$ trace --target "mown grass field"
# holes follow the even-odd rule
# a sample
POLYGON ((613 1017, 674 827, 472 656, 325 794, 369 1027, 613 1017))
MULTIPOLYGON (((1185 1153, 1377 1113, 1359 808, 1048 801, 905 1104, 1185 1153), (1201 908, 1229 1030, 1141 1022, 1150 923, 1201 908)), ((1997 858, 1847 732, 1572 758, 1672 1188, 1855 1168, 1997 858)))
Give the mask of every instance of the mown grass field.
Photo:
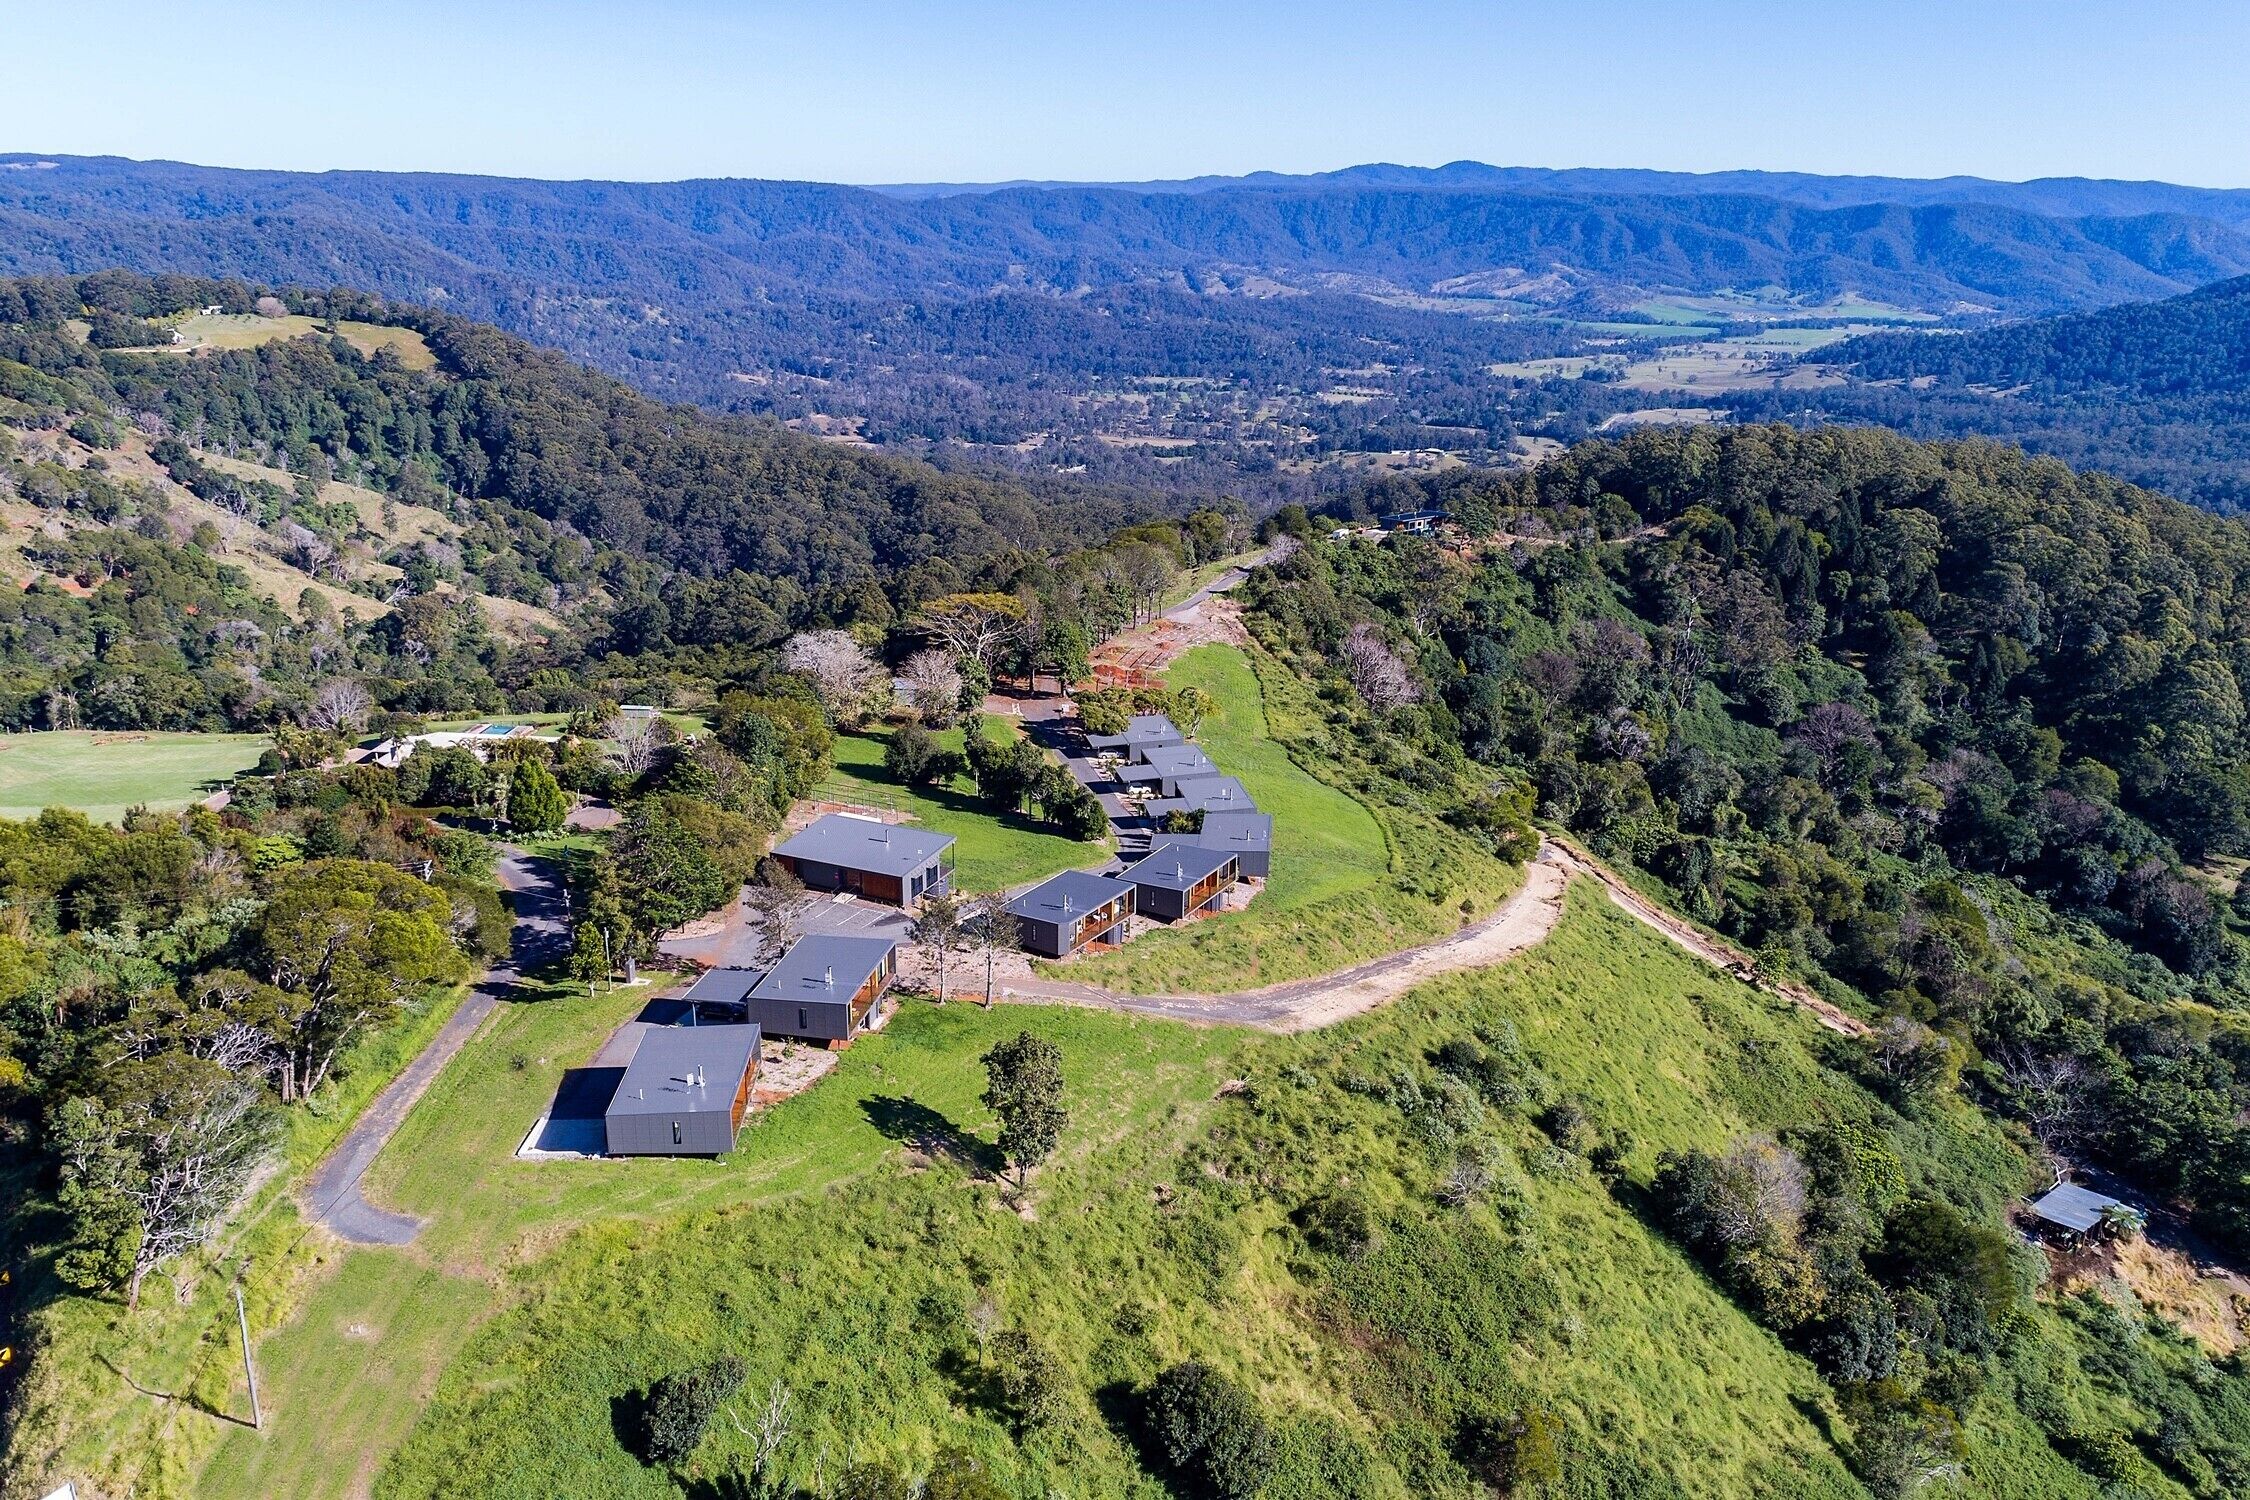
POLYGON ((1188 651, 1166 679, 1172 687, 1199 686, 1219 705, 1198 729, 1198 740, 1224 772, 1239 777, 1260 808, 1275 818, 1272 876, 1248 910, 1149 933, 1116 952, 1045 966, 1049 972, 1140 993, 1233 990, 1323 973, 1454 930, 1470 912, 1486 910, 1517 884, 1519 875, 1425 815, 1362 799, 1305 769, 1291 749, 1340 780, 1348 773, 1331 753, 1308 689, 1282 669, 1260 674, 1242 649, 1213 644, 1188 651))
MULTIPOLYGON (((374 1492, 386 1500, 473 1492, 493 1496, 727 1494, 748 1439, 724 1416, 680 1477, 645 1467, 620 1445, 612 1415, 631 1393, 672 1370, 730 1352, 750 1377, 728 1410, 745 1428, 775 1379, 796 1401, 797 1425, 779 1460, 793 1483, 857 1457, 925 1464, 941 1442, 981 1454, 1012 1494, 1159 1497, 1131 1438, 1131 1395, 1163 1362, 1205 1358, 1246 1381, 1280 1433, 1282 1465, 1266 1496, 1468 1496, 1477 1492, 1449 1457, 1452 1424, 1466 1413, 1536 1400, 1564 1419, 1566 1494, 1861 1497, 1830 1436, 1849 1436, 1809 1365, 1747 1319, 1693 1263, 1534 1127, 1494 1113, 1480 1127, 1506 1161, 1490 1201, 1460 1211, 1432 1201, 1451 1151, 1434 1150, 1389 1105, 1339 1086, 1349 1076, 1418 1068, 1439 1042, 1514 1024, 1537 1065, 1586 1093, 1603 1127, 1633 1129, 1632 1178, 1644 1184, 1661 1146, 1716 1147, 1742 1129, 1778 1129, 1810 1106, 1869 1121, 1898 1140, 1919 1173, 1941 1169, 1998 1180, 2014 1168, 2007 1150, 1965 1110, 1911 1125, 1817 1061, 1822 1035, 1801 1015, 1669 947, 1585 888, 1553 940, 1507 965, 1426 987, 1386 1009, 1311 1037, 1252 1038, 1015 1007, 906 1013, 828 1085, 774 1112, 729 1163, 588 1165, 587 1176, 679 1166, 641 1200, 648 1216, 601 1222, 557 1242, 541 1227, 551 1205, 462 1158, 430 1163, 432 1210, 460 1218, 497 1210, 523 1246, 545 1251, 504 1268, 449 1237, 423 1249, 431 1261, 499 1277, 503 1303, 455 1355, 374 1492), (1075 1114, 1059 1159, 1033 1185, 1032 1214, 1015 1214, 969 1165, 992 1138, 975 1103, 974 1050, 1021 1023, 1049 1032, 1063 1047, 1075 1114), (1018 1440, 994 1408, 968 1310, 981 1297, 1050 1346, 1071 1374, 1072 1412, 1055 1428, 1018 1440), (1348 1178, 1380 1207, 1378 1248, 1355 1262, 1310 1248, 1290 1215, 1308 1196, 1348 1178), (678 1214, 702 1173, 743 1174, 758 1186, 725 1207, 678 1214), (916 1155, 894 1136, 952 1144, 916 1155), (1213 1097, 1218 1079, 1248 1079, 1249 1089, 1213 1097)), ((1976 1493, 2090 1494, 2018 1421, 1990 1417, 1971 1436, 1976 1493)), ((332 1450, 319 1467, 259 1474, 294 1493, 331 1494, 369 1455, 332 1450)), ((477 1126, 451 1098, 404 1161, 477 1126)))
MULTIPOLYGON (((895 808, 912 814, 917 825, 956 837, 956 892, 979 893, 1023 884, 1072 868, 1097 865, 1107 857, 1106 846, 1061 838, 1019 813, 998 811, 975 793, 973 781, 964 774, 947 784, 907 787, 891 777, 884 765, 887 730, 836 735, 833 770, 815 791, 816 798, 895 808)), ((1006 741, 1021 737, 1015 720, 995 714, 983 718, 989 733, 1006 741)), ((935 737, 943 749, 959 752, 964 741, 961 729, 940 731, 935 737)))
POLYGON ((178 808, 208 795, 211 786, 253 766, 268 743, 265 735, 55 731, 0 735, 0 817, 25 819, 48 807, 76 808, 97 821, 116 822, 136 803, 160 809, 178 808))

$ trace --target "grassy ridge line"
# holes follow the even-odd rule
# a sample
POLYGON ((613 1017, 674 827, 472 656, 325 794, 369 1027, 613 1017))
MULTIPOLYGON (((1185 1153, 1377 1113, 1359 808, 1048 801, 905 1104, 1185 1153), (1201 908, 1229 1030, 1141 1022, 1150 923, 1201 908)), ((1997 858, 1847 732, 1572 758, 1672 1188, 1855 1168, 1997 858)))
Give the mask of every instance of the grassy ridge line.
POLYGON ((1260 807, 1275 817, 1273 875, 1265 890, 1245 912, 1152 932, 1117 952, 1039 967, 1044 973, 1136 993, 1218 993, 1334 972, 1371 957, 1436 939, 1494 907, 1521 883, 1521 868, 1505 865, 1422 809, 1385 799, 1380 776, 1360 772, 1339 754, 1307 685, 1261 649, 1213 645, 1187 651, 1170 671, 1170 685, 1202 687, 1218 704, 1197 735, 1222 770, 1239 777, 1260 807))

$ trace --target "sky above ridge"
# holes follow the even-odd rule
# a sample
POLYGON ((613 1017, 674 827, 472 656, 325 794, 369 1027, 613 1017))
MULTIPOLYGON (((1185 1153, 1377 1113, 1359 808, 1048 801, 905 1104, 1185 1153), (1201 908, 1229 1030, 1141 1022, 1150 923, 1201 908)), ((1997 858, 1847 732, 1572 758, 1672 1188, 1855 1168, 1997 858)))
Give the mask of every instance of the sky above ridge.
POLYGON ((437 170, 561 178, 775 177, 851 182, 1141 179, 1256 170, 1319 171, 1362 162, 1769 169, 1916 176, 2099 176, 2250 187, 2250 5, 2181 0, 2159 6, 1970 0, 1479 3, 997 4, 635 0, 631 3, 271 3, 12 0, 0 42, 0 151, 125 155, 247 167, 437 170))

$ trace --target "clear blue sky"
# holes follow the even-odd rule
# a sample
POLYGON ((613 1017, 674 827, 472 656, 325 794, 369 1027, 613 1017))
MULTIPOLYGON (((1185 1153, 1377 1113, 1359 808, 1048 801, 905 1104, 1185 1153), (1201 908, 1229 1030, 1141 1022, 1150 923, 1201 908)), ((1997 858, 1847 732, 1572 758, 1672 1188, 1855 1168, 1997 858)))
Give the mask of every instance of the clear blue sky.
POLYGON ((1676 0, 1672 3, 1386 3, 1382 0, 1156 4, 832 3, 791 5, 706 0, 510 3, 11 0, 0 34, 0 150, 163 157, 223 165, 453 170, 553 177, 763 176, 866 182, 1048 177, 1111 180, 1262 169, 1309 171, 1371 161, 1774 169, 2015 178, 2069 173, 2250 187, 2250 4, 1883 0, 1676 0))

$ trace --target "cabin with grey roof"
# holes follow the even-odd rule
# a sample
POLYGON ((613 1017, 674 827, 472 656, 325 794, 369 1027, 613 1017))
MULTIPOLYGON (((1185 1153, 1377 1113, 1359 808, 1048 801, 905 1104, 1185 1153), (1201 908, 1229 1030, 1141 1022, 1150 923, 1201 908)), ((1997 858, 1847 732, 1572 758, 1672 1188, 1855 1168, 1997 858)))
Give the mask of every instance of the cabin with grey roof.
POLYGON ((1082 871, 1065 871, 1009 902, 1006 909, 1020 921, 1020 946, 1050 958, 1063 958, 1094 942, 1112 941, 1135 910, 1136 887, 1128 883, 1082 871))
POLYGON ((847 892, 891 905, 908 907, 928 895, 942 893, 950 886, 953 837, 928 830, 829 813, 774 847, 773 856, 809 889, 847 892))
POLYGON ((719 1155, 733 1148, 752 1092, 762 1041, 760 1028, 753 1024, 702 1026, 657 1026, 646 1030, 604 1113, 606 1148, 609 1155, 719 1155))
POLYGON ((768 1034, 840 1047, 868 1027, 897 970, 897 943, 891 938, 816 933, 797 940, 745 997, 745 1018, 764 1027, 768 1034))
POLYGON ((1145 857, 1115 877, 1136 887, 1136 911, 1166 921, 1180 920, 1216 905, 1240 879, 1239 859, 1231 853, 1204 848, 1173 835, 1145 857))

